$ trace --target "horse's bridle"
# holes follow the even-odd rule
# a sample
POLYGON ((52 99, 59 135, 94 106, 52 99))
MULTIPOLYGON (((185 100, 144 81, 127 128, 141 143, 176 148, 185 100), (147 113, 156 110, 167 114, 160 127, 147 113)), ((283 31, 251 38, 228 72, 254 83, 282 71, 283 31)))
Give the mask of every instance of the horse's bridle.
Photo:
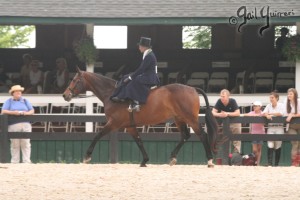
POLYGON ((82 76, 80 74, 78 78, 77 77, 75 81, 74 78, 72 81, 76 82, 74 83, 74 87, 73 88, 69 87, 68 88, 68 89, 73 97, 78 96, 78 95, 83 87, 83 83, 81 83, 80 87, 79 89, 75 87, 78 87, 78 83, 82 82, 82 76), (75 92, 77 89, 77 94, 75 94, 75 92))

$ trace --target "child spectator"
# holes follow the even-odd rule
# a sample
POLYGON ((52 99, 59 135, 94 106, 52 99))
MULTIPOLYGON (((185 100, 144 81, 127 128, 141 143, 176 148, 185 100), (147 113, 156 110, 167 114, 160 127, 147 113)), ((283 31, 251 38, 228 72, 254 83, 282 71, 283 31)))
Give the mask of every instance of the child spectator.
MULTIPOLYGON (((256 165, 259 166, 260 164, 261 156, 263 141, 258 140, 254 140, 253 142, 252 140, 252 148, 256 158, 256 165)), ((265 131, 264 124, 260 123, 250 123, 250 133, 253 134, 265 134, 265 131)), ((252 111, 247 114, 244 115, 246 116, 262 116, 262 109, 261 111, 262 103, 259 101, 255 101, 253 104, 253 111, 252 111)))

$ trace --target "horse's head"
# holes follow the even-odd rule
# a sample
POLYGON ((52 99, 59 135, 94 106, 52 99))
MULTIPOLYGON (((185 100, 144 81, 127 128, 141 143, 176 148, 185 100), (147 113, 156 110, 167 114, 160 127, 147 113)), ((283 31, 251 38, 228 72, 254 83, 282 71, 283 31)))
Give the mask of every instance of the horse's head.
POLYGON ((80 93, 85 92, 85 81, 83 77, 83 73, 77 66, 77 74, 76 74, 71 82, 63 94, 63 96, 66 101, 69 101, 74 97, 78 96, 80 93))

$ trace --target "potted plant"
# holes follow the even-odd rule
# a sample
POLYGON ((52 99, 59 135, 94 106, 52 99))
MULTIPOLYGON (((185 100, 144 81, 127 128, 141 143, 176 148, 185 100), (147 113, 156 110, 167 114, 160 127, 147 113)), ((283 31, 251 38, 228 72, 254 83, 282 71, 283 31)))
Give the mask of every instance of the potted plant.
POLYGON ((97 58, 97 50, 95 44, 94 46, 93 38, 89 36, 86 36, 74 43, 74 47, 75 53, 78 58, 80 61, 85 63, 88 65, 95 63, 97 58))
POLYGON ((289 61, 293 61, 300 60, 300 35, 298 34, 299 35, 292 36, 288 39, 283 48, 283 55, 286 56, 289 61))

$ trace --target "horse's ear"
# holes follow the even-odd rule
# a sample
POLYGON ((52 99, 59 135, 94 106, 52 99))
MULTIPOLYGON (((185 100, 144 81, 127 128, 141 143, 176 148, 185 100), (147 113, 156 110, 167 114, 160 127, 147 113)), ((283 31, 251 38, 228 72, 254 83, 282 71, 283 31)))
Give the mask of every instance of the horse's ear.
POLYGON ((81 71, 79 67, 77 65, 76 69, 79 74, 81 74, 81 71))

